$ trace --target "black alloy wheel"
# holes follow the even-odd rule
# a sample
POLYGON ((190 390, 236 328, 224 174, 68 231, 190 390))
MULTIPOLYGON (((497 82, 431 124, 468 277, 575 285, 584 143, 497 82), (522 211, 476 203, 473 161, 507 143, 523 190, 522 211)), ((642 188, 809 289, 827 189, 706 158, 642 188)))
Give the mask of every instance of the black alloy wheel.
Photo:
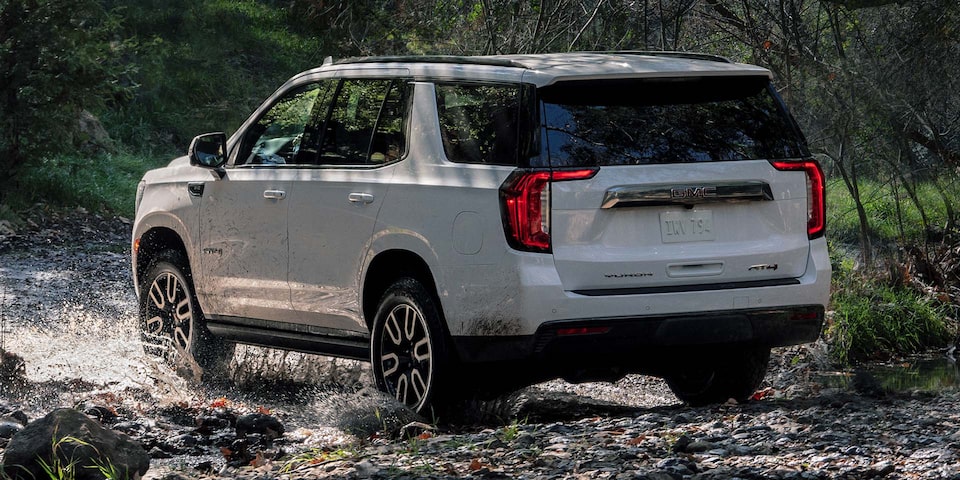
POLYGON ((222 373, 233 354, 233 346, 214 336, 206 329, 203 314, 196 300, 189 275, 184 272, 181 256, 172 252, 167 252, 147 270, 140 292, 140 323, 145 352, 159 356, 181 376, 194 381, 209 380, 214 373, 222 373))
POLYGON ((377 387, 418 413, 424 414, 444 397, 446 372, 449 367, 447 349, 439 312, 433 298, 421 283, 411 278, 403 278, 388 288, 381 300, 374 322, 371 345, 371 359, 377 387))

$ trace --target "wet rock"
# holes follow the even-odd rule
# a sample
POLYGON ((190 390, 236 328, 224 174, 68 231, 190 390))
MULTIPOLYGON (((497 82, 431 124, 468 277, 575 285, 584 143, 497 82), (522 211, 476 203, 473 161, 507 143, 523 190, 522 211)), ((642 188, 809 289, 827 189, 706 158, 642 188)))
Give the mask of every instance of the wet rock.
POLYGON ((211 414, 206 414, 198 416, 195 420, 197 432, 204 435, 209 435, 213 432, 229 428, 233 426, 237 425, 237 416, 232 412, 224 410, 222 411, 216 411, 211 414))
POLYGON ((284 425, 274 416, 258 412, 244 415, 236 419, 236 433, 238 437, 244 437, 250 434, 257 434, 262 435, 268 439, 274 439, 278 438, 284 434, 284 425))
POLYGON ((12 352, 0 349, 0 391, 7 389, 16 390, 22 388, 26 383, 25 362, 22 357, 12 352))
POLYGON ((333 424, 344 431, 361 438, 377 435, 384 436, 388 438, 399 438, 402 428, 406 425, 416 422, 422 422, 424 419, 408 408, 391 397, 371 388, 366 388, 352 395, 340 396, 328 400, 327 408, 333 424))
POLYGON ((84 409, 83 412, 87 415, 97 420, 102 424, 112 424, 118 417, 117 412, 111 408, 97 405, 92 405, 84 409))
POLYGON ((125 478, 138 478, 147 472, 150 458, 140 445, 125 435, 108 430, 79 411, 71 409, 57 409, 44 417, 29 424, 12 438, 4 454, 3 463, 5 472, 15 478, 46 478, 40 462, 45 462, 49 465, 66 465, 75 462, 74 479, 79 480, 98 480, 104 477, 97 468, 99 464, 113 466, 125 478))
POLYGON ((24 428, 24 425, 11 419, 5 417, 0 419, 0 438, 5 439, 9 439, 24 428))

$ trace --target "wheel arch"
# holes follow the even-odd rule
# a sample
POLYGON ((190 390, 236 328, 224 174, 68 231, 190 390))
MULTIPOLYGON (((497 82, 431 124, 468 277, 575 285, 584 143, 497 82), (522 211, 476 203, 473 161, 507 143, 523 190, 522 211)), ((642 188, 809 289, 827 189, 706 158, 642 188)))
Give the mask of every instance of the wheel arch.
POLYGON ((189 255, 185 243, 180 235, 174 229, 163 226, 157 226, 146 231, 137 239, 136 256, 136 275, 135 282, 138 287, 142 284, 143 278, 149 268, 162 252, 172 250, 182 254, 187 261, 188 265, 181 265, 184 269, 184 273, 188 276, 192 276, 189 261, 189 255))
POLYGON ((397 280, 404 277, 409 277, 418 280, 434 297, 441 315, 443 315, 443 309, 439 297, 436 280, 427 262, 419 255, 409 250, 397 249, 391 249, 379 253, 371 261, 366 271, 362 292, 361 304, 364 320, 368 329, 372 330, 374 319, 376 315, 378 304, 385 291, 397 280))

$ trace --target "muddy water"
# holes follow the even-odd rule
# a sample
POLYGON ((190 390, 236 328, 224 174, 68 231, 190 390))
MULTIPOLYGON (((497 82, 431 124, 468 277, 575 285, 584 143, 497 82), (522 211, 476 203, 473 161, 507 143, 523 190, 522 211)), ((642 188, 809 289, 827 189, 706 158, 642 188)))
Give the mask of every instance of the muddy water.
POLYGON ((252 347, 238 346, 233 362, 232 378, 218 386, 193 386, 173 375, 153 357, 143 353, 138 329, 135 295, 130 278, 128 255, 111 250, 116 247, 92 245, 85 248, 47 249, 37 248, 0 255, 0 319, 2 323, 1 347, 22 356, 26 364, 26 377, 31 388, 23 406, 37 413, 50 408, 80 401, 84 396, 109 393, 157 403, 204 402, 211 398, 225 397, 273 408, 286 401, 293 410, 302 411, 310 401, 322 403, 332 394, 356 390, 365 380, 368 369, 362 363, 252 347))

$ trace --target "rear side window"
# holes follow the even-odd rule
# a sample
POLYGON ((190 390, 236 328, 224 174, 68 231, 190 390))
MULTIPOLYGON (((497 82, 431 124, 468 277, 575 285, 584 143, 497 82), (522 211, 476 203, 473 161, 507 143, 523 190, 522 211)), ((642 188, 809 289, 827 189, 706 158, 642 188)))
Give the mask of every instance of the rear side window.
POLYGON ((543 140, 551 166, 593 166, 634 165, 793 158, 805 156, 807 152, 804 139, 765 77, 706 77, 687 79, 640 79, 564 82, 539 89, 543 140))
POLYGON ((447 159, 453 162, 476 164, 518 165, 520 114, 523 88, 519 85, 440 84, 436 84, 437 107, 439 116, 441 136, 447 159))

